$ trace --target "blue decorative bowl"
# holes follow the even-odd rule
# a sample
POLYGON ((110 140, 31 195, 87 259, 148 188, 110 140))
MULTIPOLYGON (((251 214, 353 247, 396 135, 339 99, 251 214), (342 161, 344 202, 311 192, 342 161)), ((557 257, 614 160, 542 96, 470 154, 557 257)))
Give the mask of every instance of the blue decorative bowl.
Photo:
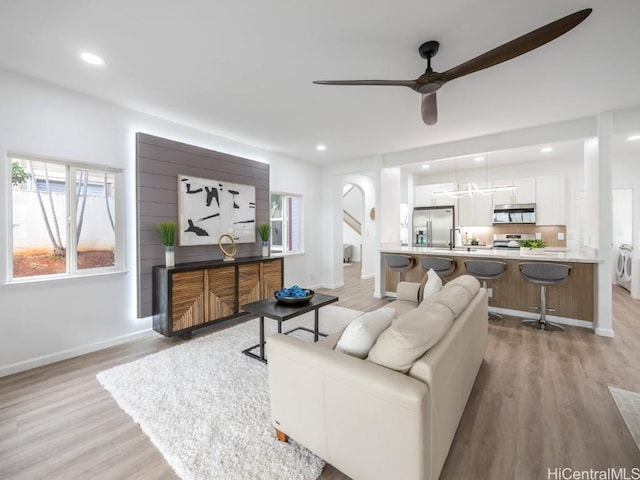
POLYGON ((295 305, 296 304, 303 304, 309 302, 313 297, 315 293, 312 289, 302 289, 308 294, 304 297, 288 297, 278 296, 278 291, 274 292, 274 295, 278 303, 295 305))

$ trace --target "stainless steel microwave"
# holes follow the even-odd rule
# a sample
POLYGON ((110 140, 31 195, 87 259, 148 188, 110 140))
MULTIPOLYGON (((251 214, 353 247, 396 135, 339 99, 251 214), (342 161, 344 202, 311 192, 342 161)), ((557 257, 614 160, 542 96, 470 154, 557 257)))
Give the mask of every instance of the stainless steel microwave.
POLYGON ((509 204, 505 205, 494 205, 493 207, 492 224, 504 224, 508 223, 517 224, 536 224, 536 219, 535 204, 509 204))

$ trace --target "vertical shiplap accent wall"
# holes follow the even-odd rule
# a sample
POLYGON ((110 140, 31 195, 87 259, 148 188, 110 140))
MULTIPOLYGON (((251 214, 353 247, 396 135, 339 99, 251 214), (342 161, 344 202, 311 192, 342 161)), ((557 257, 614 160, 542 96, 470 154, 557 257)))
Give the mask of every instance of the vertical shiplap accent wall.
MULTIPOLYGON (((157 265, 164 265, 164 248, 155 231, 155 226, 158 222, 172 220, 177 221, 178 209, 177 176, 183 174, 255 186, 256 199, 256 223, 269 222, 269 165, 254 161, 138 132, 136 136, 137 242, 138 290, 137 301, 139 318, 152 315, 152 266, 157 265)), ((222 255, 217 245, 175 247, 175 259, 176 263, 221 259, 222 255)), ((261 243, 257 237, 255 243, 237 243, 238 251, 237 258, 261 255, 261 243)))

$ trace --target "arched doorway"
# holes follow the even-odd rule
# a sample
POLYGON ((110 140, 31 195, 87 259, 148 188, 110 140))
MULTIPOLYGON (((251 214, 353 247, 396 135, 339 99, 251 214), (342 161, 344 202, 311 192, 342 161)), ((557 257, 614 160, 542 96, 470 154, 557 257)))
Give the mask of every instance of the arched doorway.
POLYGON ((361 187, 354 184, 348 183, 343 186, 342 205, 342 227, 343 249, 343 281, 345 285, 352 283, 360 279, 362 275, 363 241, 364 225, 364 193, 361 187))

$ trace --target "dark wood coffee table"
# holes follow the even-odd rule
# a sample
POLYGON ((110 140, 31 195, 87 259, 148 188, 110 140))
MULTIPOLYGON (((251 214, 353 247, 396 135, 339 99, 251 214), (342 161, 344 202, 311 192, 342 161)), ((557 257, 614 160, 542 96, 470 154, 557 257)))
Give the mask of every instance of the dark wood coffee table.
POLYGON ((271 318, 278 321, 278 333, 282 333, 282 323, 285 321, 311 311, 314 311, 314 330, 304 327, 298 327, 283 333, 288 334, 294 331, 303 330, 314 334, 314 342, 318 342, 319 336, 325 336, 327 335, 319 332, 319 308, 338 301, 338 297, 316 293, 310 301, 303 304, 286 304, 278 303, 275 298, 271 298, 243 305, 242 309, 247 312, 256 314, 260 316, 260 328, 259 326, 260 343, 241 351, 246 355, 266 363, 265 352, 264 318, 271 318), (259 356, 251 351, 259 347, 259 356))

